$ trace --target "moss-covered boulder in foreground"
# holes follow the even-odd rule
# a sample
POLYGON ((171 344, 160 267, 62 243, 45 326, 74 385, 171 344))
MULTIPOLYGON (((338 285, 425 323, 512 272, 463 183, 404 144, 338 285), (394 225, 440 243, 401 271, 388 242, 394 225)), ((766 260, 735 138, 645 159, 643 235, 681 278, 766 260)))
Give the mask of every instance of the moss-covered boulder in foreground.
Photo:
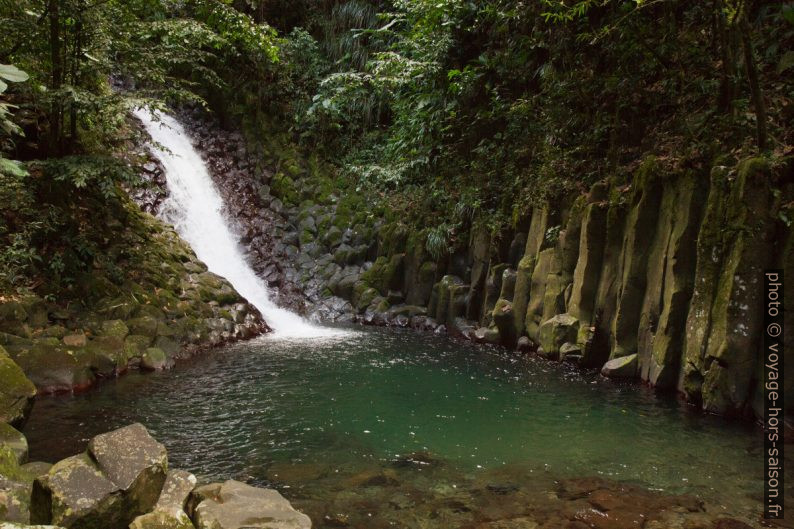
POLYGON ((25 375, 23 371, 10 357, 4 348, 0 345, 0 422, 18 425, 23 424, 32 404, 36 391, 36 387, 25 375))

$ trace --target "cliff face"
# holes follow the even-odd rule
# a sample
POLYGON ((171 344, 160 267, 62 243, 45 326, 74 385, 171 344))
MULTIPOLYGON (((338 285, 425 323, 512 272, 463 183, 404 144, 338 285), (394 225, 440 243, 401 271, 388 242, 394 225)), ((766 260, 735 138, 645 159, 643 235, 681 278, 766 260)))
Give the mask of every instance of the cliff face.
MULTIPOLYGON (((315 160, 306 161, 282 145, 260 145, 259 159, 272 160, 271 170, 249 180, 259 208, 270 209, 278 221, 272 237, 273 257, 287 277, 302 285, 309 311, 326 318, 444 330, 471 339, 534 351, 548 358, 576 363, 585 368, 604 368, 605 375, 639 379, 661 389, 677 391, 705 411, 729 415, 760 416, 762 393, 758 381, 763 372, 761 352, 763 270, 780 267, 792 278, 792 231, 779 213, 794 193, 784 166, 773 168, 762 159, 748 159, 735 166, 717 166, 706 169, 671 169, 651 156, 643 161, 626 184, 605 179, 580 196, 538 207, 497 233, 473 223, 466 234, 458 234, 458 248, 435 259, 426 249, 427 229, 413 227, 387 210, 373 208, 357 192, 328 193, 329 170, 315 160)), ((790 332, 785 343, 786 360, 794 361, 790 332)), ((791 287, 784 289, 788 307, 794 306, 791 287)), ((785 314, 788 329, 794 328, 790 309, 785 314)), ((794 378, 788 377, 785 391, 791 395, 794 378)))

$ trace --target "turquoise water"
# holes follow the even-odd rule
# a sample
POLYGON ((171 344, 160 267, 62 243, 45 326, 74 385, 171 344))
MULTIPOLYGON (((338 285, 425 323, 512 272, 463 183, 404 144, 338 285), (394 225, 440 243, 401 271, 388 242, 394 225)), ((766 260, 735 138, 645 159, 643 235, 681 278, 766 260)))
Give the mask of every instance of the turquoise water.
POLYGON ((673 398, 662 398, 646 387, 610 382, 593 373, 585 373, 568 366, 483 348, 430 335, 390 330, 360 330, 345 338, 296 342, 262 339, 231 346, 179 365, 174 371, 146 375, 131 374, 79 396, 40 398, 25 429, 34 459, 54 461, 83 449, 91 436, 138 420, 169 448, 171 466, 190 470, 205 479, 236 478, 259 484, 277 484, 285 489, 302 486, 301 498, 323 497, 322 491, 312 491, 311 478, 297 484, 273 470, 287 465, 322 468, 319 474, 355 472, 392 465, 408 455, 444 462, 449 471, 474 479, 479 474, 520 467, 523 479, 598 476, 672 494, 687 493, 744 514, 757 512, 762 490, 761 432, 752 425, 696 414, 673 398))

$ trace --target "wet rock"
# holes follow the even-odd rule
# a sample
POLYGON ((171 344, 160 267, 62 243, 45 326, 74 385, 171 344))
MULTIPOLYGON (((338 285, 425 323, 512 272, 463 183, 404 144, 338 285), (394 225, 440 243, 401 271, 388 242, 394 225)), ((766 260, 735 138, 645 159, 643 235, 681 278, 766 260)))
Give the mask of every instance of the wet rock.
POLYGON ((37 342, 23 354, 17 356, 18 363, 36 387, 40 393, 68 392, 74 389, 88 387, 93 381, 94 377, 89 368, 89 362, 83 350, 54 345, 49 343, 37 342))
POLYGON ((525 336, 518 339, 516 346, 516 351, 520 352, 525 353, 531 352, 533 348, 533 344, 529 338, 525 336))
POLYGON ((5 422, 20 426, 24 423, 33 403, 33 398, 36 394, 36 388, 21 369, 7 353, 4 348, 0 345, 0 422, 5 422))
POLYGON ((612 359, 605 363, 601 370, 601 374, 610 378, 632 378, 636 376, 638 367, 637 354, 634 354, 612 359))
POLYGON ((484 327, 480 327, 474 331, 473 337, 477 342, 482 343, 496 344, 500 343, 500 335, 497 329, 488 328, 484 327))
POLYGON ((197 529, 276 529, 311 529, 311 522, 309 517, 297 511, 276 490, 256 488, 237 481, 229 480, 215 488, 204 491, 206 498, 195 507, 193 518, 197 529))
POLYGON ((164 351, 157 347, 150 347, 145 350, 142 355, 140 361, 140 367, 141 369, 153 371, 166 369, 170 364, 164 351))

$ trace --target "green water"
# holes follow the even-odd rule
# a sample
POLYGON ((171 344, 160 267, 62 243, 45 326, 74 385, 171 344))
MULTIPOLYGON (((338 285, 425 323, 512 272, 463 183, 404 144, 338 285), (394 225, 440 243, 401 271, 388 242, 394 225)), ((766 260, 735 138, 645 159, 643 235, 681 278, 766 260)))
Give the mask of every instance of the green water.
POLYGON ((305 342, 278 341, 266 338, 229 347, 179 365, 174 371, 147 375, 131 374, 79 396, 40 398, 25 429, 34 459, 54 461, 83 449, 91 436, 135 421, 141 422, 168 447, 171 467, 189 469, 204 479, 240 479, 259 484, 275 484, 284 488, 301 487, 300 499, 325 498, 323 490, 312 490, 312 480, 273 471, 286 465, 322 468, 315 475, 345 474, 386 467, 416 451, 444 462, 448 472, 471 479, 520 467, 522 480, 598 476, 669 493, 688 493, 750 518, 758 511, 762 486, 761 433, 754 426, 696 414, 673 398, 662 398, 643 386, 615 383, 568 366, 482 348, 429 335, 387 330, 358 330, 347 338, 305 342))

